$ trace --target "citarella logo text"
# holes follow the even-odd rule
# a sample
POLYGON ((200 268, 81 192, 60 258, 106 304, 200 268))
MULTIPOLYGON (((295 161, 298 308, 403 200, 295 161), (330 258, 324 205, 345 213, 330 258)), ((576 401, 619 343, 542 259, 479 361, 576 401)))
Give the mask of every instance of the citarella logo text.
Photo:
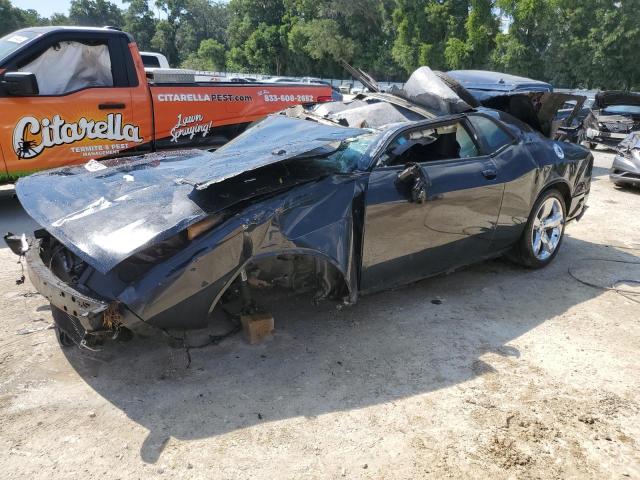
POLYGON ((122 124, 122 114, 108 114, 105 120, 98 121, 81 118, 75 123, 68 123, 59 115, 40 120, 31 116, 23 117, 16 125, 13 135, 13 147, 19 159, 31 159, 41 154, 45 149, 65 144, 71 144, 86 139, 97 139, 117 141, 142 142, 139 132, 139 127, 131 124, 122 124))

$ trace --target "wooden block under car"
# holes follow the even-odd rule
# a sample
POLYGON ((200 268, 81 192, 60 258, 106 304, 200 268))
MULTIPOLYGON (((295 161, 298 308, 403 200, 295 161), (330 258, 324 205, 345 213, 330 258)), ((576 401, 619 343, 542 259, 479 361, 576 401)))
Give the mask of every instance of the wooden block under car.
POLYGON ((247 315, 241 315, 241 322, 246 340, 252 345, 260 343, 274 331, 274 319, 269 313, 258 313, 257 314, 247 315))

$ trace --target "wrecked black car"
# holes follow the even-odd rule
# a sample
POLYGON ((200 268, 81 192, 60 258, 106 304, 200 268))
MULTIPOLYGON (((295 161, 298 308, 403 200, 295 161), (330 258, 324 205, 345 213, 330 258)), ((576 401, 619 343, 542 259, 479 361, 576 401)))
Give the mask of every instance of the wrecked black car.
POLYGON ((640 130, 640 94, 631 92, 619 91, 603 91, 597 93, 590 112, 586 117, 583 123, 584 131, 584 144, 590 148, 594 148, 598 145, 614 147, 624 139, 632 132, 640 130))
POLYGON ((629 186, 640 187, 640 131, 629 134, 616 148, 617 152, 610 170, 610 179, 615 185, 620 187, 629 186))
MULTIPOLYGON (((61 343, 89 344, 95 337, 150 326, 165 330, 205 328, 215 306, 224 303, 230 291, 248 292, 251 285, 276 285, 296 291, 314 289, 317 298, 334 298, 351 304, 364 294, 394 287, 504 254, 527 267, 540 268, 552 261, 560 247, 566 222, 584 214, 590 187, 593 158, 587 150, 575 144, 555 141, 508 113, 470 106, 430 69, 423 67, 414 73, 403 89, 392 94, 368 93, 350 101, 291 109, 263 120, 215 152, 193 151, 147 155, 46 171, 20 180, 15 190, 25 210, 43 227, 32 238, 6 237, 13 250, 26 256, 29 277, 38 291, 50 301, 61 343)), ((554 131, 544 119, 530 117, 531 122, 550 136, 554 131)))

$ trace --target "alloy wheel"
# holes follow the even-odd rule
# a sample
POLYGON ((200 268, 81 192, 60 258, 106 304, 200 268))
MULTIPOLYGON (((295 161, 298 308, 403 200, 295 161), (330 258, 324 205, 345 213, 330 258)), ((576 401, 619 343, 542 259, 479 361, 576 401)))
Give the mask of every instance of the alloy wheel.
POLYGON ((533 224, 533 230, 531 239, 533 253, 538 260, 545 261, 553 254, 559 245, 565 221, 563 208, 559 200, 554 197, 550 197, 541 204, 536 214, 533 224))

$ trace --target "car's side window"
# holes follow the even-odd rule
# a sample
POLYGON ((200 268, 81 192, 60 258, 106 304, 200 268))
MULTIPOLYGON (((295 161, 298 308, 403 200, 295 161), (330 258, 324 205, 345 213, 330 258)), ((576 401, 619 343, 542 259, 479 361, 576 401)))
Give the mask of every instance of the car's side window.
POLYGON ((478 115, 470 115, 468 118, 476 131, 484 140, 489 151, 488 153, 493 153, 514 142, 514 137, 507 132, 492 120, 486 117, 478 115))
POLYGON ((425 127, 405 132, 394 139, 386 150, 386 165, 403 165, 409 163, 418 163, 441 160, 457 159, 475 157, 479 155, 477 146, 464 124, 460 120, 446 124, 425 127))
POLYGON ((61 95, 86 88, 97 87, 110 87, 114 85, 111 57, 106 39, 88 42, 72 41, 62 41, 55 43, 35 57, 30 59, 18 68, 19 71, 34 73, 38 82, 40 95, 61 95))

